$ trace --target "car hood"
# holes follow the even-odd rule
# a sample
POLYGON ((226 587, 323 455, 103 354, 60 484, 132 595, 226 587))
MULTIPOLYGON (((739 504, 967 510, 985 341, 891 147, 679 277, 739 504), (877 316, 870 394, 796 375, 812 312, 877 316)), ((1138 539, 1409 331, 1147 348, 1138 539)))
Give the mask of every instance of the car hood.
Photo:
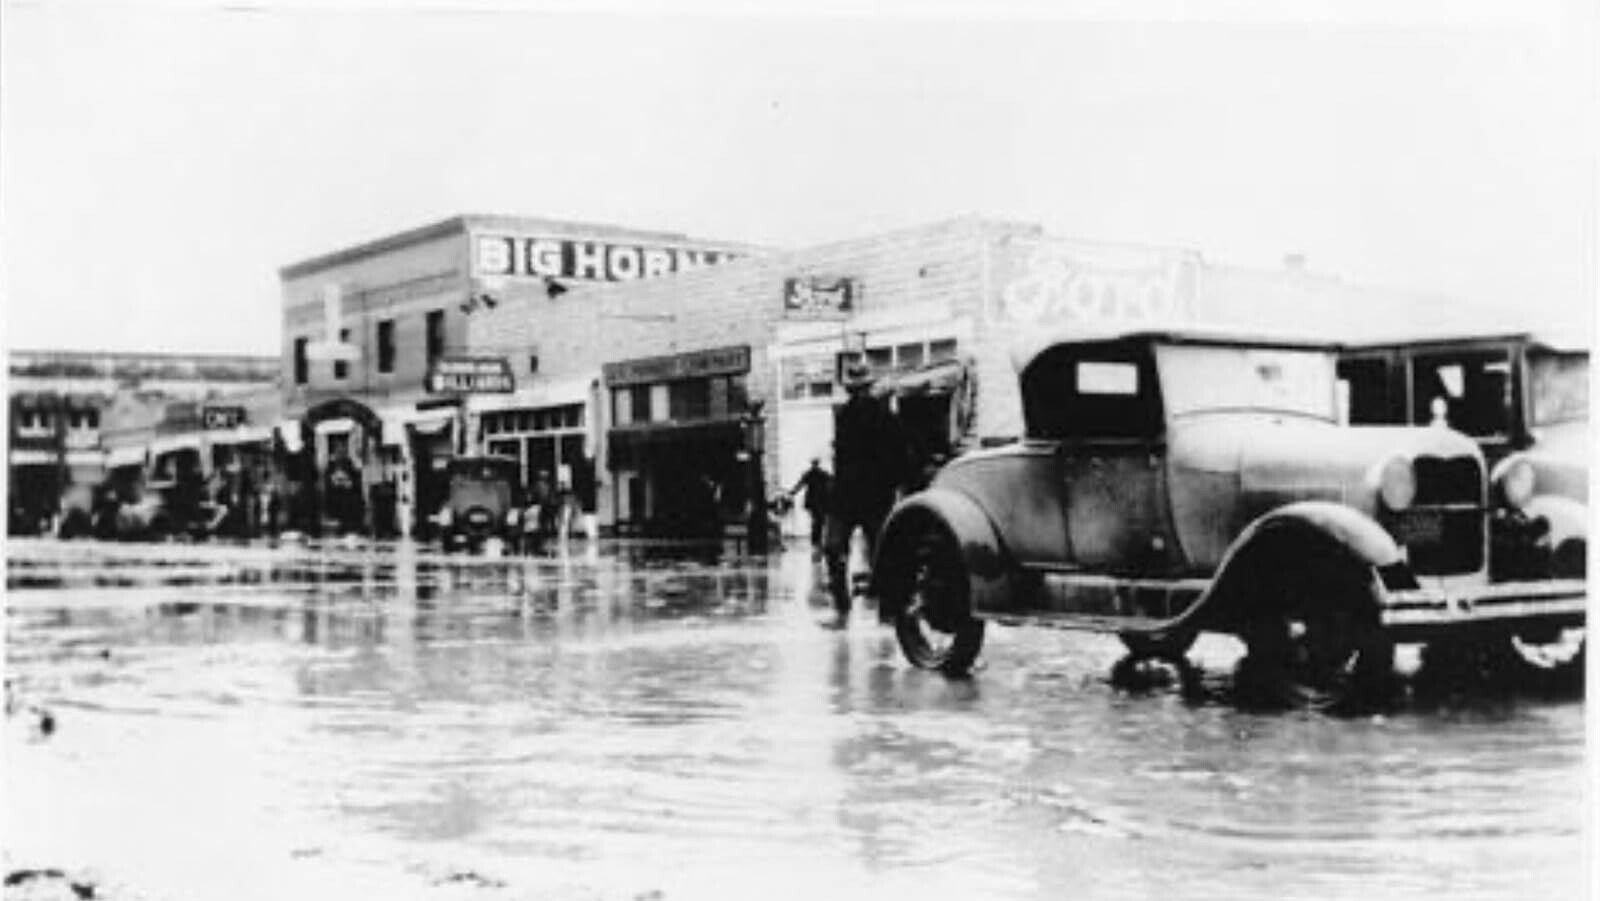
POLYGON ((1330 500, 1369 510, 1375 503, 1374 473, 1392 457, 1411 459, 1423 456, 1482 458, 1479 449, 1469 438, 1447 429, 1398 426, 1344 427, 1328 422, 1266 415, 1234 416, 1218 415, 1178 423, 1171 431, 1173 465, 1202 473, 1235 475, 1240 493, 1246 496, 1261 496, 1275 501, 1330 500))

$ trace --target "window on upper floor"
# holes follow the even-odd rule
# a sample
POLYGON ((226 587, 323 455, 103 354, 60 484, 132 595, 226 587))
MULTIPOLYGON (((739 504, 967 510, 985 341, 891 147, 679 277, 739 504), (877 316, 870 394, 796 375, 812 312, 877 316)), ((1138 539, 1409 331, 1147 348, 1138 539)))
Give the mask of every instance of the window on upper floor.
POLYGON ((426 315, 425 325, 426 353, 426 361, 431 364, 444 354, 445 348, 445 311, 440 309, 429 311, 426 315))
POLYGON ((305 337, 296 337, 293 344, 293 379, 295 385, 306 385, 309 379, 309 363, 307 350, 309 339, 305 337))
POLYGON ((395 355, 395 323, 393 319, 378 320, 376 331, 377 359, 377 371, 381 374, 389 374, 394 371, 395 355))
MULTIPOLYGON (((349 365, 347 361, 341 359, 335 361, 333 365, 333 377, 337 380, 343 380, 349 378, 349 365)), ((344 328, 339 330, 338 336, 340 344, 348 344, 351 336, 350 329, 344 328)))

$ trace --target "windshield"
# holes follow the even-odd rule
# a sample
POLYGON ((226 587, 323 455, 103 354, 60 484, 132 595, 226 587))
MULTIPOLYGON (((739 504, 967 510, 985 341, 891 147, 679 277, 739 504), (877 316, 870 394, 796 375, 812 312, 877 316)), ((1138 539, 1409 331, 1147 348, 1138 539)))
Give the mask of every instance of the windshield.
POLYGON ((1530 389, 1531 405, 1529 425, 1546 426, 1564 422, 1583 421, 1587 420, 1589 359, 1587 354, 1554 354, 1534 356, 1530 354, 1528 364, 1531 385, 1530 389))
POLYGON ((1332 354, 1318 350, 1278 349, 1217 346, 1165 346, 1158 349, 1157 359, 1167 411, 1173 416, 1223 411, 1254 411, 1291 414, 1331 421, 1336 419, 1335 362, 1332 354))

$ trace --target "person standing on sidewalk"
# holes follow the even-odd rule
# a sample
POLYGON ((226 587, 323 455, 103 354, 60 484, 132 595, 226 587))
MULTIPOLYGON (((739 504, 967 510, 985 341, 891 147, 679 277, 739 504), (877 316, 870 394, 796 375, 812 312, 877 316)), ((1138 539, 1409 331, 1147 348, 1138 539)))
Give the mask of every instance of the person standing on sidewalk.
POLYGON ((803 491, 805 495, 804 504, 810 523, 810 539, 814 559, 822 553, 824 527, 830 505, 833 477, 820 465, 820 459, 813 458, 809 467, 788 494, 792 497, 803 491))
POLYGON ((828 585, 837 617, 828 625, 837 629, 847 625, 852 601, 848 567, 852 535, 859 526, 865 534, 868 560, 872 559, 879 533, 907 473, 907 446, 899 420, 884 401, 872 396, 872 374, 866 363, 858 360, 847 366, 844 382, 849 398, 835 413, 834 452, 835 476, 825 528, 824 547, 828 573, 828 585))

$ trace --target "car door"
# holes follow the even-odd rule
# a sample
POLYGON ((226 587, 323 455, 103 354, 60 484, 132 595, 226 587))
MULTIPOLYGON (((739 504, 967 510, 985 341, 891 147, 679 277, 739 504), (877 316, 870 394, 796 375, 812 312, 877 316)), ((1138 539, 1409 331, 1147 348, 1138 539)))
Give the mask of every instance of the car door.
POLYGON ((1149 346, 1122 342, 1083 347, 1060 375, 1068 382, 1059 421, 1062 495, 1066 515, 1069 562, 1082 569, 1112 573, 1154 574, 1163 568, 1172 545, 1165 504, 1165 446, 1160 391, 1149 346))

